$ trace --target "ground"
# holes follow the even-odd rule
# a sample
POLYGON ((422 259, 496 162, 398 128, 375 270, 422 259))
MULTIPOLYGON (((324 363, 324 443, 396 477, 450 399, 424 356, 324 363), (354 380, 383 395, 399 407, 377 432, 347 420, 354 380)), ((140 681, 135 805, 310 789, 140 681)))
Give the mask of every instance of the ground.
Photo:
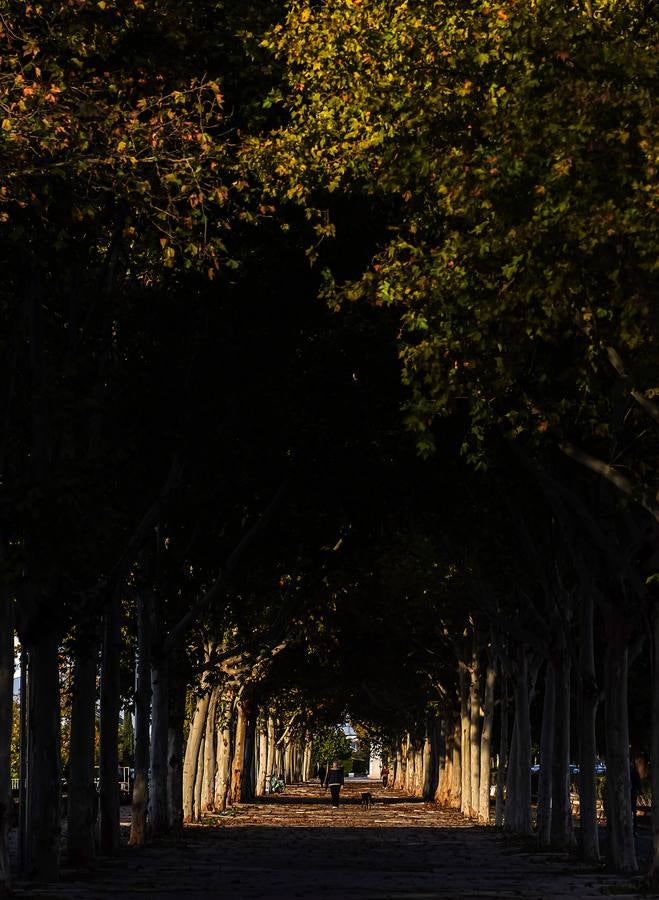
POLYGON ((282 900, 296 897, 327 900, 424 900, 444 898, 589 898, 611 893, 636 897, 630 882, 580 864, 565 854, 543 854, 490 828, 477 827, 458 814, 381 787, 378 783, 351 780, 343 789, 340 809, 331 808, 328 795, 317 784, 289 786, 282 795, 275 795, 220 816, 210 816, 200 825, 186 828, 183 836, 138 851, 124 846, 118 858, 101 860, 94 872, 63 870, 60 885, 39 885, 20 880, 15 884, 17 898, 47 898, 61 900, 175 900, 282 900), (370 789, 374 802, 370 809, 362 807, 360 793, 370 789))

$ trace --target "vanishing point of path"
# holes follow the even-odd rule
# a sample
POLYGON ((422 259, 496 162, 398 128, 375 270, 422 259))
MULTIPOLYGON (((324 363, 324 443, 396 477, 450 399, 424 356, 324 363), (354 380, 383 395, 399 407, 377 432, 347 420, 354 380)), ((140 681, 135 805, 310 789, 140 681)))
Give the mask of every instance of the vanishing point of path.
POLYGON ((590 898, 623 891, 629 899, 629 883, 580 865, 565 855, 529 853, 493 831, 469 824, 460 815, 363 782, 351 782, 343 790, 340 810, 331 809, 328 796, 316 785, 289 786, 284 794, 240 807, 235 814, 211 816, 200 826, 186 828, 184 836, 139 851, 123 848, 118 858, 101 861, 94 873, 86 874, 64 870, 60 884, 44 886, 18 881, 15 897, 66 900, 236 900, 288 900, 295 897, 328 900, 429 900, 444 898, 590 898), (375 799, 372 809, 361 808, 360 791, 370 788, 375 799))

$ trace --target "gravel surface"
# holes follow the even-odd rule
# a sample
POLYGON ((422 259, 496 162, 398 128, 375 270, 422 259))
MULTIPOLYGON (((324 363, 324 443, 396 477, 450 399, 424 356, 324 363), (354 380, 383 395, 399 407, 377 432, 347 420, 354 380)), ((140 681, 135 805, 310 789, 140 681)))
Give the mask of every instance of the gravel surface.
POLYGON ((20 879, 14 884, 16 898, 39 897, 66 900, 100 900, 104 898, 155 900, 189 900, 283 900, 287 898, 321 898, 325 900, 428 900, 442 898, 589 898, 611 893, 638 898, 630 882, 583 865, 566 854, 534 852, 527 843, 511 840, 492 829, 475 826, 457 813, 401 795, 372 783, 351 781, 344 787, 340 809, 331 808, 328 795, 317 784, 287 787, 285 792, 219 816, 208 816, 201 825, 187 827, 182 837, 137 850, 124 847, 116 858, 100 860, 92 873, 64 869, 59 884, 41 885, 20 879), (360 792, 369 789, 375 801, 370 809, 362 807, 360 792))

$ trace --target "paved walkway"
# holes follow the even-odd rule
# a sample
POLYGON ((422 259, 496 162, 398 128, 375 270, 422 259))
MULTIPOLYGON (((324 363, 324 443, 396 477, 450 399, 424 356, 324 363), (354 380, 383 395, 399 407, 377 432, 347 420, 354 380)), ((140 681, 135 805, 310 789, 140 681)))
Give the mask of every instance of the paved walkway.
POLYGON ((59 886, 17 882, 16 898, 39 897, 62 900, 138 900, 281 900, 295 898, 329 900, 433 900, 437 898, 536 898, 601 898, 603 894, 624 892, 629 899, 630 883, 582 866, 565 855, 531 852, 497 833, 468 823, 459 814, 355 781, 346 785, 338 811, 329 806, 327 795, 316 785, 289 786, 284 794, 240 807, 236 813, 210 817, 200 826, 186 828, 183 837, 137 851, 125 847, 116 859, 101 860, 92 874, 64 870, 59 886), (359 793, 368 786, 375 795, 371 809, 362 808, 359 793))

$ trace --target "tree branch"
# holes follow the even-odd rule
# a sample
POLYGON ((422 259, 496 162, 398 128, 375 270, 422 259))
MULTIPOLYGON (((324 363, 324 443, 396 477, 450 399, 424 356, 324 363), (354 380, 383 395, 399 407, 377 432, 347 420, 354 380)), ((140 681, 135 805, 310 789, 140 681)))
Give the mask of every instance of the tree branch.
POLYGON ((659 424, 659 405, 648 398, 641 392, 631 386, 631 379, 626 371, 621 358, 617 351, 611 347, 607 347, 606 351, 609 361, 619 376, 628 385, 630 395, 655 422, 659 424))
POLYGON ((653 515, 655 519, 659 522, 659 506, 656 501, 657 497, 653 498, 647 491, 639 492, 631 480, 622 474, 612 466, 569 443, 563 443, 558 446, 564 454, 597 474, 605 478, 617 487, 622 492, 637 499, 645 509, 653 515))

